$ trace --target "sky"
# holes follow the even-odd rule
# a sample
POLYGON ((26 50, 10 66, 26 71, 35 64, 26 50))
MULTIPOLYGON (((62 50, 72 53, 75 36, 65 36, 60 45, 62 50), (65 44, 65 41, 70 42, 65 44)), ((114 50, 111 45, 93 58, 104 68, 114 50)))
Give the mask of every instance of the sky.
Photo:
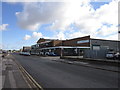
POLYGON ((3 0, 0 4, 1 13, 0 18, 1 23, 0 24, 0 48, 5 49, 19 49, 23 47, 24 46, 30 46, 37 43, 35 42, 40 38, 59 39, 63 40, 64 39, 68 39, 80 37, 90 35, 91 38, 103 39, 114 40, 118 40, 118 0, 109 0, 105 2, 101 2, 98 0, 69 0, 69 2, 64 1, 54 2, 51 0, 49 2, 43 1, 45 0, 33 2, 28 1, 24 0, 21 2, 17 0, 3 0))

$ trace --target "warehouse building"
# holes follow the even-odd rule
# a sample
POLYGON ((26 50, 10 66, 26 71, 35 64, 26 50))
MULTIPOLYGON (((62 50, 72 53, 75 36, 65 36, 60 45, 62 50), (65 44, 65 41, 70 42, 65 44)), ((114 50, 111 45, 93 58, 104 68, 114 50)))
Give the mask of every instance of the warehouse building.
POLYGON ((64 56, 83 56, 87 57, 91 55, 88 55, 88 51, 90 53, 93 51, 100 51, 102 54, 102 51, 104 51, 104 55, 107 51, 111 50, 109 51, 113 51, 115 52, 119 51, 119 47, 120 48, 118 44, 120 43, 120 41, 107 40, 99 39, 94 39, 89 37, 91 36, 86 36, 82 37, 76 38, 65 40, 52 39, 48 39, 40 38, 37 42, 37 44, 31 46, 31 54, 43 55, 47 55, 51 53, 54 53, 55 55, 64 56))
POLYGON ((120 48, 119 44, 120 46, 120 41, 110 40, 99 39, 95 39, 91 38, 90 41, 90 50, 85 50, 84 55, 85 58, 93 58, 102 59, 106 58, 106 53, 110 52, 115 53, 120 52, 120 48))

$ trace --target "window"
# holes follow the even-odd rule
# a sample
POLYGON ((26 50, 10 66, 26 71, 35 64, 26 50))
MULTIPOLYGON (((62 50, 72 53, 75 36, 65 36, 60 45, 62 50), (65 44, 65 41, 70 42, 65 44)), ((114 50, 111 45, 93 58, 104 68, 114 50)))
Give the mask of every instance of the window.
POLYGON ((98 45, 99 46, 95 45, 97 46, 93 46, 93 50, 100 50, 100 46, 98 45))
POLYGON ((77 44, 84 43, 86 43, 90 41, 88 40, 80 40, 82 41, 77 41, 77 44))

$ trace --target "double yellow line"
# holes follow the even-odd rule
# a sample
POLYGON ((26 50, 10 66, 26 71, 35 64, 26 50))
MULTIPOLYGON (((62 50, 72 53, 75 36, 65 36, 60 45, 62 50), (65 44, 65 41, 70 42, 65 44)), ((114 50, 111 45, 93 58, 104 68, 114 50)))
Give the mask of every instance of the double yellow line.
MULTIPOLYGON (((27 78, 28 80, 29 78, 29 82, 30 80, 31 82, 34 86, 34 88, 35 86, 37 90, 44 90, 41 85, 37 83, 33 77, 27 72, 23 66, 18 63, 20 62, 17 62, 15 58, 12 56, 15 62, 18 66, 20 71, 22 72, 24 78, 24 74, 27 78)), ((29 87, 32 87, 30 85, 29 83, 29 87)), ((27 82, 28 82, 27 80, 26 83, 27 82)))

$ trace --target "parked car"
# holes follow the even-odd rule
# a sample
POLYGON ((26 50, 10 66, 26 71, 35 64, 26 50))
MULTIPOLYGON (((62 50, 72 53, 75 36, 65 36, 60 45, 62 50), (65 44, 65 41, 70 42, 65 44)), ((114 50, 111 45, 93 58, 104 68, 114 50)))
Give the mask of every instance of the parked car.
POLYGON ((38 54, 43 55, 44 55, 44 52, 41 52, 38 54))
POLYGON ((37 53, 35 54, 38 56, 41 54, 37 53))
POLYGON ((119 59, 120 61, 120 53, 118 51, 115 55, 115 59, 119 59))
POLYGON ((50 55, 48 56, 56 56, 58 55, 52 52, 48 54, 50 55))
POLYGON ((24 53, 22 52, 18 53, 21 55, 24 53))
POLYGON ((20 52, 20 55, 24 55, 28 56, 32 55, 28 52, 20 52))
POLYGON ((47 52, 46 51, 45 55, 49 55, 51 53, 47 52))
POLYGON ((30 56, 30 53, 28 52, 24 52, 24 55, 29 56, 30 56))
POLYGON ((113 52, 109 52, 106 54, 106 58, 109 59, 115 59, 115 53, 113 52))

